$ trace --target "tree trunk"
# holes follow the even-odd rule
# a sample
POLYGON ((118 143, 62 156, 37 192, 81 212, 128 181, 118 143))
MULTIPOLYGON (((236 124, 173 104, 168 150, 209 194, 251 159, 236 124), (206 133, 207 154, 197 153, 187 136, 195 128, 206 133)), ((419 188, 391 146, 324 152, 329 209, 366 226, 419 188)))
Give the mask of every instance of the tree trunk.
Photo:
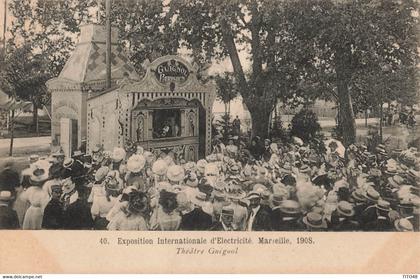
POLYGON ((349 73, 350 58, 351 54, 348 48, 346 48, 336 52, 336 69, 337 83, 338 99, 340 107, 340 115, 339 124, 342 131, 343 137, 343 144, 346 146, 355 143, 356 137, 356 129, 354 113, 352 105, 352 101, 349 89, 350 71, 349 73))
POLYGON ((265 110, 260 109, 262 108, 254 107, 250 107, 252 108, 248 108, 251 116, 252 129, 251 138, 258 136, 262 138, 260 139, 264 139, 268 137, 270 117, 271 111, 265 110))
POLYGON ((365 111, 365 127, 368 127, 368 113, 366 108, 365 111))

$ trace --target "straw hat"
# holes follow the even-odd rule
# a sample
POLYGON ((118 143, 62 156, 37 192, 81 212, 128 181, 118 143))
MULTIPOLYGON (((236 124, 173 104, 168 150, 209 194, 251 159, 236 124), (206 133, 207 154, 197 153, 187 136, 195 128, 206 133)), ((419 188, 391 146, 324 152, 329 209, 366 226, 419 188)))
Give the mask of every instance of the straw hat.
POLYGON ((337 205, 337 210, 341 215, 349 217, 353 216, 355 213, 355 212, 353 208, 352 204, 346 201, 340 201, 337 205))
POLYGON ((199 170, 202 174, 203 173, 205 172, 205 168, 207 164, 207 161, 203 159, 199 159, 201 160, 197 161, 197 166, 198 172, 199 170))
POLYGON ((195 171, 197 168, 197 164, 194 162, 190 161, 188 162, 184 165, 184 169, 187 171, 195 171))
POLYGON ((128 159, 127 163, 127 167, 128 171, 135 173, 138 173, 144 168, 146 161, 144 157, 145 156, 134 154, 128 159))
POLYGON ((376 202, 377 201, 380 199, 380 194, 375 190, 376 189, 370 188, 364 193, 365 198, 369 199, 368 200, 376 202))
POLYGON ((356 201, 361 202, 365 202, 366 200, 365 194, 364 190, 359 188, 359 189, 354 190, 351 194, 352 198, 356 201))
POLYGON ((303 223, 304 223, 308 226, 314 228, 327 228, 327 224, 325 220, 320 213, 310 212, 303 218, 303 223))
POLYGON ((10 191, 0 191, 0 201, 10 201, 12 199, 12 195, 10 191))
POLYGON ((181 166, 177 165, 173 165, 169 167, 168 167, 166 175, 169 180, 174 182, 178 182, 183 180, 185 176, 184 170, 181 166))
POLYGON ((165 175, 168 169, 168 166, 165 160, 161 159, 159 159, 155 161, 152 166, 152 170, 155 175, 159 175, 160 176, 165 175))
POLYGON ((100 182, 106 177, 109 171, 109 168, 105 166, 103 166, 99 168, 95 173, 95 181, 100 182))
POLYGON ((207 164, 206 165, 204 171, 205 176, 218 176, 219 174, 219 169, 217 164, 215 163, 209 163, 207 164))
POLYGON ((397 231, 402 232, 410 232, 414 231, 413 224, 408 220, 404 218, 400 219, 395 220, 394 225, 397 231))
POLYGON ((205 203, 207 195, 205 193, 201 192, 197 192, 196 195, 191 198, 191 201, 193 204, 201 207, 205 203))
POLYGON ((391 210, 390 203, 387 201, 380 199, 379 199, 376 205, 376 208, 383 211, 389 211, 391 210))
POLYGON ((226 189, 226 194, 227 198, 229 198, 235 200, 240 200, 246 197, 246 195, 245 191, 244 191, 238 186, 234 186, 232 185, 226 189))
POLYGON ((74 159, 72 158, 66 158, 63 163, 63 167, 65 168, 69 168, 73 165, 74 161, 74 159))
POLYGON ((397 175, 390 177, 388 179, 389 184, 395 188, 399 188, 404 182, 404 180, 401 176, 397 175))
POLYGON ((301 209, 300 205, 297 201, 293 200, 284 200, 280 203, 280 207, 279 207, 282 212, 288 214, 297 214, 301 213, 301 209))
POLYGON ((115 147, 111 156, 111 159, 115 162, 120 162, 125 158, 126 154, 125 150, 124 149, 119 147, 115 147))

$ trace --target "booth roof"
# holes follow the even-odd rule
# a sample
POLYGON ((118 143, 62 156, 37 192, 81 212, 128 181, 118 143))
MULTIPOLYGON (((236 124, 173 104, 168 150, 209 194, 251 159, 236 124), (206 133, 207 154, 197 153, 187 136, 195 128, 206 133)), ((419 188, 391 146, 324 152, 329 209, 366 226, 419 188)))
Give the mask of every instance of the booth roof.
MULTIPOLYGON (((92 32, 91 28, 98 29, 103 28, 103 26, 93 25, 82 28, 81 33, 80 40, 72 54, 60 74, 59 78, 73 81, 83 83, 95 81, 105 80, 106 76, 106 45, 102 38, 94 35, 96 32, 92 32)), ((131 80, 139 80, 139 77, 134 68, 130 63, 123 50, 116 42, 111 45, 111 67, 112 79, 122 79, 125 72, 128 73, 131 80)))

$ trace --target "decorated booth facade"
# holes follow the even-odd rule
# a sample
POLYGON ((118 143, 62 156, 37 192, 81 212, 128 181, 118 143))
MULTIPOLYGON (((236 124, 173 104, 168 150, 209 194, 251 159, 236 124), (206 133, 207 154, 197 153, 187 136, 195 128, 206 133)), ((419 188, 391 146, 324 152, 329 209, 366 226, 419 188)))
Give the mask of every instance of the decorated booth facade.
POLYGON ((89 151, 95 145, 100 144, 109 150, 116 146, 122 146, 127 142, 135 143, 158 155, 163 151, 167 153, 172 150, 178 158, 182 157, 186 160, 196 160, 205 156, 211 152, 212 108, 215 97, 215 87, 213 83, 204 84, 196 78, 198 69, 179 56, 163 56, 152 62, 147 61, 144 63, 145 75, 140 81, 136 82, 127 78, 120 81, 117 88, 88 96, 87 102, 87 146, 89 151))

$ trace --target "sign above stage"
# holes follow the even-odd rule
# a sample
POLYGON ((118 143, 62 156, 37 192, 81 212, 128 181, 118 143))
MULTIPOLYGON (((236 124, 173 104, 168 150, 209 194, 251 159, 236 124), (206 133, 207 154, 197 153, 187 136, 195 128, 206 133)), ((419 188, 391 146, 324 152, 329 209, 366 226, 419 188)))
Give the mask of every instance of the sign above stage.
POLYGON ((189 75, 189 71, 187 67, 182 62, 172 59, 170 61, 166 61, 158 65, 155 72, 156 77, 158 81, 164 84, 167 84, 171 82, 175 82, 182 83, 186 81, 188 79, 189 75))

